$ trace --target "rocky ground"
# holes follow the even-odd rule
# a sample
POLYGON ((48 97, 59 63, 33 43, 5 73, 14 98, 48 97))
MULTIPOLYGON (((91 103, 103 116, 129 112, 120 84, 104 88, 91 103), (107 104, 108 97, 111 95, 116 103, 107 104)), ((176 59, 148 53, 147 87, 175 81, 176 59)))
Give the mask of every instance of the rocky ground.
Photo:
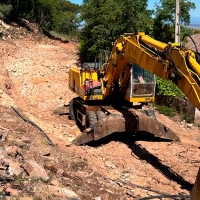
POLYGON ((58 108, 68 103, 75 96, 68 88, 68 70, 72 65, 76 65, 78 61, 77 50, 77 43, 72 41, 67 44, 56 40, 51 40, 39 34, 31 33, 20 27, 0 23, 2 38, 0 42, 0 160, 0 199, 17 199, 24 200, 38 199, 101 200, 156 199, 185 199, 190 192, 195 180, 200 163, 199 157, 200 137, 199 128, 183 122, 175 122, 163 115, 156 113, 157 119, 175 131, 181 139, 182 143, 176 143, 160 140, 153 140, 146 137, 132 136, 115 134, 96 144, 81 146, 75 146, 71 142, 80 132, 76 124, 65 115, 57 115, 58 108), (25 117, 25 121, 18 115, 25 117))

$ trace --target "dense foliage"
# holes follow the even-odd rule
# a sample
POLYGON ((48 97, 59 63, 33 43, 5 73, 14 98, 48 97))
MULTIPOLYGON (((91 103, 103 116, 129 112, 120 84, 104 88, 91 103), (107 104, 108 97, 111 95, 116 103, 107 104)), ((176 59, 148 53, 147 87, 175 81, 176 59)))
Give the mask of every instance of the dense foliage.
POLYGON ((80 45, 80 52, 83 59, 90 60, 94 60, 95 53, 98 49, 102 49, 111 50, 111 45, 113 41, 125 32, 135 32, 139 30, 144 31, 148 30, 150 22, 152 12, 147 9, 147 0, 122 0, 84 0, 83 3, 82 14, 82 18, 85 24, 81 32, 80 45))
MULTIPOLYGON (((174 42, 175 22, 175 0, 160 0, 160 3, 155 5, 155 11, 147 9, 148 4, 148 0, 83 0, 83 4, 82 13, 81 17, 85 24, 81 32, 80 43, 80 49, 81 57, 85 60, 94 60, 95 53, 98 49, 102 49, 111 50, 111 43, 122 34, 125 32, 132 32, 143 31, 152 36, 158 40, 165 42, 174 42)), ((195 4, 189 1, 185 0, 180 0, 180 20, 182 25, 181 30, 182 35, 186 33, 189 34, 192 32, 184 26, 189 25, 190 21, 190 15, 189 13, 191 9, 195 9, 195 4)))
POLYGON ((175 96, 182 97, 184 96, 180 89, 171 81, 168 81, 163 79, 159 77, 156 77, 157 95, 168 96, 175 96))
MULTIPOLYGON (((175 34, 175 15, 176 1, 174 0, 160 0, 160 4, 155 4, 155 8, 153 30, 153 35, 155 38, 164 42, 174 42, 175 34)), ((190 33, 190 30, 185 28, 186 26, 190 24, 190 11, 194 9, 195 9, 195 5, 193 2, 186 0, 180 0, 180 18, 181 30, 180 32, 182 37, 185 33, 190 33)))
MULTIPOLYGON (((21 18, 29 19, 29 21, 38 23, 41 27, 49 31, 51 30, 68 35, 79 32, 81 24, 83 28, 80 34, 80 52, 82 57, 89 60, 93 58, 96 50, 101 49, 111 50, 111 43, 122 34, 125 32, 132 32, 143 31, 157 39, 165 42, 174 41, 175 4, 176 0, 160 0, 160 4, 155 4, 155 11, 147 9, 148 4, 148 0, 83 0, 83 5, 81 6, 74 4, 67 0, 1 0, 0 5, 0 19, 4 19, 17 21, 21 18)), ((190 33, 188 29, 184 27, 190 23, 190 10, 195 9, 195 4, 187 0, 180 0, 180 18, 182 26, 181 29, 181 34, 190 33)))
POLYGON ((63 33, 68 35, 72 33, 78 32, 78 28, 80 24, 79 15, 81 8, 79 5, 71 3, 70 1, 60 0, 2 0, 0 4, 0 17, 8 20, 12 20, 18 22, 20 18, 24 18, 29 20, 31 22, 35 22, 39 24, 42 28, 48 31, 54 30, 60 33, 63 33))
POLYGON ((12 7, 9 3, 8 5, 6 4, 0 4, 0 19, 10 18, 12 7))

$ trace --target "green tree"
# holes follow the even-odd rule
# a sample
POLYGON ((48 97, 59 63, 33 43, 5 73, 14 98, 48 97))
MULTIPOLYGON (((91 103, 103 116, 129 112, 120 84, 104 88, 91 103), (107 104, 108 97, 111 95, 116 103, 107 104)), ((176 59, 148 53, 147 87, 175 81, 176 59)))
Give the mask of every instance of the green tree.
POLYGON ((28 1, 24 0, 2 0, 2 4, 4 4, 4 8, 6 6, 5 5, 10 8, 11 7, 10 11, 9 12, 8 14, 8 10, 10 10, 5 8, 5 13, 6 12, 7 12, 6 17, 7 19, 11 19, 16 22, 18 22, 18 20, 20 16, 20 12, 23 13, 27 13, 31 10, 27 8, 29 8, 33 5, 32 2, 34 0, 26 0, 28 1), (27 5, 23 8, 23 6, 22 5, 27 5), (22 7, 23 9, 21 9, 22 7))
POLYGON ((0 19, 3 20, 1 19, 6 20, 10 20, 11 18, 11 13, 12 9, 11 0, 1 0, 0 5, 0 19))
POLYGON ((24 18, 33 22, 35 22, 34 13, 34 0, 20 0, 18 10, 19 8, 19 16, 20 18, 24 18))
POLYGON ((0 9, 0 17, 3 19, 7 18, 9 20, 12 16, 12 20, 18 22, 20 18, 24 18, 32 22, 36 22, 44 29, 48 31, 54 30, 60 32, 58 33, 63 33, 68 34, 72 32, 77 32, 78 28, 80 22, 78 13, 80 13, 80 7, 78 4, 74 4, 69 1, 61 0, 1 0, 0 9))
POLYGON ((38 23, 44 28, 47 30, 53 30, 57 31, 61 33, 69 34, 70 31, 77 30, 77 26, 78 20, 76 19, 77 17, 77 13, 80 12, 80 6, 76 4, 72 4, 71 2, 62 0, 35 0, 34 13, 35 18, 37 23, 38 23))
POLYGON ((3 3, 1 4, 0 5, 0 18, 1 20, 6 19, 10 19, 11 15, 11 12, 12 8, 11 4, 7 4, 3 3))
POLYGON ((82 10, 82 19, 85 23, 80 35, 80 53, 83 60, 94 60, 95 52, 101 49, 111 50, 111 43, 115 41, 115 39, 125 32, 135 32, 139 30, 147 31, 150 26, 150 21, 151 11, 147 11, 147 0, 122 0, 84 0, 82 10))
MULTIPOLYGON (((164 42, 174 42, 175 22, 175 5, 176 1, 174 0, 160 0, 160 3, 155 6, 156 8, 153 28, 153 37, 164 42)), ((195 5, 193 2, 185 0, 180 0, 180 22, 182 26, 181 31, 185 25, 186 26, 190 24, 190 11, 194 9, 195 9, 195 5)), ((186 31, 185 27, 184 29, 184 33, 186 31)))
POLYGON ((43 28, 47 30, 51 30, 53 29, 54 21, 53 21, 55 16, 59 14, 58 10, 58 6, 59 0, 35 0, 34 7, 34 16, 36 20, 37 23, 43 28))
POLYGON ((59 15, 58 13, 55 17, 54 15, 54 22, 55 30, 59 32, 59 33, 63 33, 68 35, 73 32, 77 32, 80 23, 79 16, 80 10, 80 6, 77 4, 72 4, 71 2, 62 0, 62 1, 59 2, 59 15))

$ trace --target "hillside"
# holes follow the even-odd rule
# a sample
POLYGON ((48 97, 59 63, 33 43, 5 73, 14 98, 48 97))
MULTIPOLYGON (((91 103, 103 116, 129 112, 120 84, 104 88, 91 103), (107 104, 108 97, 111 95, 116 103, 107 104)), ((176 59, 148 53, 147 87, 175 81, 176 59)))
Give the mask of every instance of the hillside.
POLYGON ((71 41, 66 43, 56 40, 52 40, 42 35, 29 32, 25 29, 17 26, 12 26, 0 23, 0 29, 2 36, 0 43, 0 113, 0 199, 16 199, 25 200, 37 199, 100 200, 118 200, 147 199, 154 196, 159 196, 165 199, 173 199, 172 195, 177 195, 176 199, 184 199, 184 195, 188 195, 195 180, 200 163, 199 156, 200 139, 199 128, 182 122, 175 122, 160 114, 156 113, 157 119, 175 131, 181 139, 182 143, 176 143, 144 137, 129 136, 124 134, 110 136, 102 142, 91 146, 75 146, 71 142, 80 132, 76 124, 65 115, 57 114, 58 109, 72 99, 74 95, 68 88, 68 68, 78 63, 77 48, 78 43, 71 41), (22 116, 31 120, 34 124, 24 121, 12 108, 17 109, 22 116), (49 139, 45 136, 44 132, 48 135, 49 139), (43 131, 39 130, 39 126, 43 131))

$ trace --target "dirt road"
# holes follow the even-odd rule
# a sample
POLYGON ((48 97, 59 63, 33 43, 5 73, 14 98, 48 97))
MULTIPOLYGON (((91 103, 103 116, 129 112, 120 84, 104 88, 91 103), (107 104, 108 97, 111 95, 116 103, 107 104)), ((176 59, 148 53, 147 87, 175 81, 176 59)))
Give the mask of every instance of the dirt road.
MULTIPOLYGON (((3 195, 13 197, 19 199, 25 196, 33 199, 37 198, 42 200, 42 196, 48 199, 63 199, 63 196, 59 196, 56 192, 45 192, 47 187, 51 186, 69 189, 77 194, 77 199, 94 199, 98 200, 117 199, 146 199, 144 197, 161 196, 165 199, 174 199, 166 196, 171 195, 189 194, 196 177, 197 172, 200 165, 199 153, 200 141, 200 135, 198 127, 187 125, 186 123, 174 122, 163 115, 157 114, 157 119, 163 123, 167 124, 170 128, 176 132, 183 142, 179 144, 170 142, 149 139, 145 137, 121 135, 114 135, 99 143, 92 146, 76 146, 70 143, 80 132, 76 124, 65 116, 60 116, 54 112, 58 108, 69 102, 74 95, 68 88, 68 70, 72 65, 76 65, 78 59, 77 52, 77 42, 62 43, 55 40, 51 40, 43 36, 28 33, 24 30, 24 35, 20 34, 12 38, 4 40, 0 40, 1 64, 0 75, 0 133, 1 144, 4 149, 16 146, 21 149, 20 155, 22 159, 17 160, 16 156, 12 157, 8 153, 8 157, 18 163, 22 171, 20 175, 20 180, 23 179, 19 185, 19 175, 13 181, 3 181, 0 187, 3 195), (22 170, 25 162, 30 159, 40 164, 46 171, 48 178, 46 181, 30 181, 30 174, 22 170), (30 124, 23 121, 9 106, 13 106, 44 130, 57 147, 51 147, 42 133, 30 124), (7 191, 9 187, 18 191, 17 195, 7 191), (56 183, 51 181, 56 179, 56 183)), ((0 171, 6 170, 0 162, 0 171)))

